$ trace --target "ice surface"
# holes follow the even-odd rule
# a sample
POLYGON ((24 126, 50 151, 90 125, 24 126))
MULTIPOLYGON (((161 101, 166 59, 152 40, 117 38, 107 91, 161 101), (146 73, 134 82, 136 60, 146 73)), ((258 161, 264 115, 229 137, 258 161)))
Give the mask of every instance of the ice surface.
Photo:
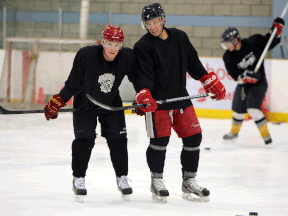
MULTIPOLYGON (((121 198, 121 194, 117 189, 115 176, 105 139, 99 136, 96 140, 96 144, 93 150, 86 178, 86 186, 88 193, 84 203, 77 203, 72 192, 71 143, 74 138, 71 113, 61 113, 56 120, 46 121, 44 114, 10 115, 0 115, 0 215, 15 216, 47 215, 64 216, 113 215, 150 216, 154 215, 177 216, 183 215, 208 216, 226 216, 243 215, 247 216, 249 212, 254 211, 260 216, 288 215, 288 188, 287 184, 288 176, 288 124, 277 125, 269 123, 268 125, 273 141, 272 148, 266 147, 253 121, 245 121, 238 138, 235 142, 223 142, 222 136, 230 130, 231 120, 199 119, 203 132, 203 140, 201 146, 201 153, 197 179, 200 185, 208 188, 211 193, 209 203, 195 203, 181 199, 181 177, 180 154, 182 147, 181 139, 173 132, 167 149, 164 177, 165 184, 169 191, 170 195, 166 204, 152 202, 150 188, 150 175, 146 160, 146 151, 149 141, 146 135, 144 118, 136 115, 126 115, 126 121, 128 134, 129 166, 129 173, 128 177, 132 179, 131 185, 134 191, 130 202, 124 202, 121 198), (209 146, 211 150, 204 149, 209 146)), ((100 134, 99 126, 95 132, 100 134)))

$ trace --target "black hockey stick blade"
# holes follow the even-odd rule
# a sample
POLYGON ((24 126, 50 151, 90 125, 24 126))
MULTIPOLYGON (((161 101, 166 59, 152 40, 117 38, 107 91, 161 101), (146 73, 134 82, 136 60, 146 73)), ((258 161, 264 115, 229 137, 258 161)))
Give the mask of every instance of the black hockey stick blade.
MULTIPOLYGON (((47 112, 43 109, 44 110, 10 110, 4 109, 1 105, 0 108, 0 114, 31 114, 40 113, 44 113, 47 112)), ((104 111, 103 109, 95 108, 88 108, 90 109, 86 108, 88 109, 61 109, 57 112, 72 112, 82 110, 91 110, 104 111)))
MULTIPOLYGON (((144 104, 137 104, 128 106, 120 107, 114 107, 106 105, 102 103, 101 103, 93 98, 93 97, 88 94, 86 94, 87 98, 93 103, 98 106, 104 109, 112 111, 132 110, 133 110, 137 108, 145 106, 144 104)), ((215 94, 211 93, 206 93, 208 94, 203 94, 199 95, 189 96, 174 98, 163 100, 156 101, 158 105, 159 104, 162 104, 174 102, 186 100, 194 99, 211 96, 215 96, 215 94)))
POLYGON ((86 94, 87 97, 91 102, 100 107, 107 110, 114 111, 129 110, 133 110, 137 108, 142 107, 145 105, 143 104, 138 104, 122 107, 112 107, 99 102, 100 101, 95 100, 93 97, 88 94, 86 94))

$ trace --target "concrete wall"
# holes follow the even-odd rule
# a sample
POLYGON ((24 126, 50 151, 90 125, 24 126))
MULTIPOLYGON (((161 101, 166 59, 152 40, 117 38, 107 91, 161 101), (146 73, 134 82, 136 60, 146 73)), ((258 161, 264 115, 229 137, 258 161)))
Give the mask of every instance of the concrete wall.
MULTIPOLYGON (((223 51, 220 46, 220 37, 227 25, 229 25, 229 20, 231 16, 252 17, 268 17, 272 18, 273 12, 273 0, 158 0, 163 6, 168 17, 173 15, 194 16, 201 24, 201 16, 206 17, 225 17, 228 24, 225 26, 214 24, 210 26, 187 26, 187 22, 185 25, 172 25, 168 23, 173 21, 173 17, 167 20, 166 27, 176 27, 185 31, 188 35, 191 41, 196 48, 200 56, 222 56, 223 51)), ((10 0, 2 1, 2 9, 5 5, 8 11, 12 11, 29 12, 34 11, 52 13, 56 17, 60 6, 63 8, 63 12, 75 13, 79 13, 81 5, 80 0, 10 0)), ((20 21, 8 21, 8 37, 14 36, 45 37, 58 37, 58 22, 24 22, 20 21)), ((107 13, 111 7, 113 13, 122 14, 136 14, 140 16, 141 10, 145 4, 156 2, 153 0, 115 0, 111 1, 97 0, 91 0, 90 5, 90 13, 107 13)), ((119 24, 123 29, 125 36, 125 45, 132 48, 134 44, 146 31, 142 29, 140 24, 119 24)), ((63 22, 63 37, 68 38, 79 38, 79 23, 75 23, 63 22)), ((238 27, 242 38, 247 37, 255 33, 266 34, 271 24, 269 23, 268 27, 238 27)), ((91 23, 89 26, 89 38, 94 38, 99 39, 103 30, 107 23, 91 23)), ((0 46, 2 47, 3 37, 1 33, 0 38, 0 46)), ((1 21, 0 27, 1 29, 3 24, 1 21)), ((271 52, 267 56, 272 57, 271 52)))

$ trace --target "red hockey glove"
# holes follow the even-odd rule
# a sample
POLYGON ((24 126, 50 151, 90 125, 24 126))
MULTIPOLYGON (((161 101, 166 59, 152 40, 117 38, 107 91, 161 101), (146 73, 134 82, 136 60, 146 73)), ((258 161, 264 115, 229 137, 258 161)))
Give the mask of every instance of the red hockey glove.
POLYGON ((257 83, 260 78, 260 72, 254 73, 254 71, 250 70, 246 70, 241 74, 240 74, 237 80, 238 83, 241 84, 245 84, 250 83, 254 84, 257 83))
POLYGON ((277 28, 276 36, 279 37, 280 37, 281 34, 285 24, 285 21, 280 17, 278 17, 274 19, 274 22, 271 28, 271 30, 272 32, 274 28, 277 28))
POLYGON ((217 77, 215 73, 213 72, 211 72, 207 74, 209 75, 203 75, 200 79, 200 81, 202 85, 203 86, 206 93, 213 93, 216 95, 211 97, 213 99, 219 100, 224 99, 226 92, 226 90, 224 86, 217 77))
MULTIPOLYGON (((145 115, 145 111, 144 113, 140 108, 136 108, 136 109, 132 111, 132 113, 136 113, 136 114, 141 116, 145 115)), ((131 104, 133 105, 137 104, 135 101, 131 104)))
POLYGON ((60 109, 66 105, 62 98, 58 95, 54 95, 50 100, 45 106, 44 110, 46 110, 45 115, 46 119, 48 120, 52 119, 56 119, 58 115, 57 113, 60 109))
POLYGON ((151 94, 149 90, 145 88, 136 93, 135 100, 137 104, 143 104, 147 106, 142 107, 138 108, 140 109, 144 112, 154 112, 158 107, 158 106, 157 102, 153 99, 151 94))

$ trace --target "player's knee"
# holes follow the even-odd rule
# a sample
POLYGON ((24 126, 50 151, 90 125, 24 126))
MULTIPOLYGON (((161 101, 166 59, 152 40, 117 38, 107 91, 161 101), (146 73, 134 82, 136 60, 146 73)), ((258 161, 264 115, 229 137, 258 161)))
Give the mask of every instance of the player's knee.
POLYGON ((76 150, 85 149, 92 150, 95 144, 95 139, 91 138, 83 138, 79 139, 75 139, 72 143, 72 150, 76 150))
POLYGON ((263 113, 260 109, 254 108, 248 108, 247 110, 249 114, 253 119, 255 121, 259 121, 259 120, 264 118, 264 114, 263 113))
POLYGON ((123 138, 109 137, 110 138, 106 138, 109 149, 110 148, 121 146, 127 146, 127 138, 123 138))
POLYGON ((245 116, 245 114, 243 113, 238 113, 234 111, 233 114, 233 119, 240 121, 244 120, 245 116))
POLYGON ((183 146, 186 147, 196 148, 200 146, 202 139, 202 133, 198 133, 198 134, 193 135, 189 137, 182 138, 183 146))
POLYGON ((167 146, 169 142, 170 136, 166 137, 156 138, 150 138, 150 143, 148 149, 150 148, 156 150, 160 151, 162 150, 166 150, 167 146))
POLYGON ((159 146, 167 146, 169 142, 170 136, 166 137, 154 138, 150 138, 150 144, 156 145, 159 146))

